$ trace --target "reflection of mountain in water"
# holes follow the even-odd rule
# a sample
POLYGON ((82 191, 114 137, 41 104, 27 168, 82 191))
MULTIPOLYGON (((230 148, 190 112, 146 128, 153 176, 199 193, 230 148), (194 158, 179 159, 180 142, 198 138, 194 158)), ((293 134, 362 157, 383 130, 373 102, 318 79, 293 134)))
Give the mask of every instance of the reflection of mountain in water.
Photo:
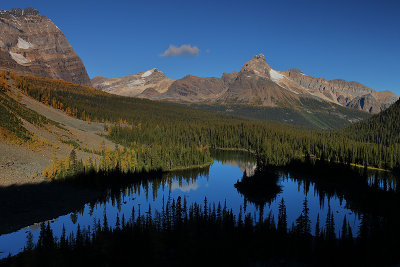
POLYGON ((246 175, 251 176, 255 175, 254 174, 256 169, 256 165, 254 161, 242 161, 234 160, 230 161, 228 160, 226 161, 222 161, 222 164, 225 165, 230 165, 234 167, 238 166, 242 172, 243 173, 247 172, 246 173, 246 175))
POLYGON ((216 150, 212 151, 212 156, 215 160, 219 161, 224 165, 230 165, 234 167, 238 166, 242 172, 243 174, 246 170, 246 175, 250 176, 254 175, 256 167, 256 161, 254 155, 248 152, 242 152, 244 151, 239 152, 235 151, 225 151, 216 150))

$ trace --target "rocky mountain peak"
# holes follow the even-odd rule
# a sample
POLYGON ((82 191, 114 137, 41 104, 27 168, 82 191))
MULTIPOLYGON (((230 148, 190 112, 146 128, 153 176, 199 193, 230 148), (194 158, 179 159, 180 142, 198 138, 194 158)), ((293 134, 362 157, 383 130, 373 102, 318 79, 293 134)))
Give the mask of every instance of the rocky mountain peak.
POLYGON ((245 63, 240 72, 242 73, 247 72, 253 73, 261 77, 268 78, 270 77, 269 72, 272 68, 271 67, 266 61, 265 57, 262 53, 257 55, 253 56, 253 58, 249 61, 245 63))
POLYGON ((161 71, 156 68, 152 68, 154 69, 151 69, 141 73, 141 78, 144 79, 149 79, 151 77, 159 77, 166 78, 166 75, 161 71))
POLYGON ((39 11, 31 7, 28 7, 24 9, 18 8, 13 8, 9 10, 2 10, 0 11, 0 15, 3 14, 7 14, 12 15, 16 17, 19 17, 31 15, 39 15, 39 11))
POLYGON ((296 68, 291 68, 293 69, 288 69, 287 72, 292 73, 300 74, 304 74, 302 70, 301 72, 301 70, 296 68))
POLYGON ((266 61, 265 56, 263 54, 260 54, 253 56, 253 59, 259 59, 263 61, 266 61))

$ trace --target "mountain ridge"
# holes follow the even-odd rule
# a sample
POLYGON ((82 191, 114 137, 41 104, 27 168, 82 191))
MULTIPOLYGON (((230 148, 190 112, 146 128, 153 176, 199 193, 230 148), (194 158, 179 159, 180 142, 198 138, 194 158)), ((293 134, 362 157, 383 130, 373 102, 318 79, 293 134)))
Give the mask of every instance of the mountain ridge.
MULTIPOLYGON (((268 64, 263 54, 258 54, 244 64, 239 72, 225 73, 219 78, 188 75, 171 83, 168 88, 161 91, 156 89, 149 94, 140 95, 141 92, 129 95, 156 100, 167 100, 179 102, 201 103, 206 102, 221 104, 246 104, 267 107, 298 107, 301 98, 308 97, 316 97, 324 101, 345 107, 355 109, 374 114, 386 109, 398 99, 397 95, 389 91, 376 91, 358 82, 339 79, 327 80, 323 78, 306 75, 300 69, 291 69, 284 71, 277 71, 268 64)), ((99 85, 99 77, 94 77, 92 81, 94 87, 111 93, 120 94, 106 86, 99 85)))

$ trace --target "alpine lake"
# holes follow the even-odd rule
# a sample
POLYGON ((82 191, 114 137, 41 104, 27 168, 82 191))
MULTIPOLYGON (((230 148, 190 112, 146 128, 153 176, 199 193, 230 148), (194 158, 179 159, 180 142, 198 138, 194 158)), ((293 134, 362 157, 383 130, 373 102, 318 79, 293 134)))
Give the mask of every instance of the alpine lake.
MULTIPOLYGON (((336 235, 340 235, 342 223, 345 218, 354 236, 358 236, 360 224, 365 213, 372 213, 379 217, 392 216, 391 210, 396 210, 396 205, 399 194, 397 184, 399 180, 390 173, 369 171, 362 181, 346 183, 334 183, 321 177, 286 171, 279 171, 273 182, 273 189, 263 195, 252 196, 238 190, 235 184, 242 179, 243 175, 251 176, 256 168, 255 158, 250 154, 245 152, 223 151, 214 151, 213 156, 213 163, 208 167, 163 174, 146 179, 115 189, 106 191, 101 199, 82 204, 80 208, 64 215, 46 220, 50 225, 55 237, 60 237, 64 226, 67 235, 77 232, 78 225, 83 228, 93 227, 95 222, 102 222, 106 216, 109 227, 115 227, 117 217, 131 218, 133 209, 135 213, 155 212, 161 209, 164 203, 170 198, 176 198, 180 196, 189 203, 202 203, 206 201, 211 205, 221 205, 233 210, 233 214, 243 213, 252 215, 254 222, 271 215, 277 222, 279 206, 283 199, 286 206, 288 228, 293 227, 302 210, 306 199, 309 210, 309 216, 311 223, 311 232, 314 233, 316 222, 318 217, 323 229, 328 214, 333 215, 336 235)), ((10 254, 14 255, 22 251, 26 245, 28 232, 32 234, 34 243, 38 241, 40 230, 40 222, 26 221, 26 227, 0 236, 0 258, 6 257, 10 254)), ((4 216, 1 220, 7 220, 4 216)))

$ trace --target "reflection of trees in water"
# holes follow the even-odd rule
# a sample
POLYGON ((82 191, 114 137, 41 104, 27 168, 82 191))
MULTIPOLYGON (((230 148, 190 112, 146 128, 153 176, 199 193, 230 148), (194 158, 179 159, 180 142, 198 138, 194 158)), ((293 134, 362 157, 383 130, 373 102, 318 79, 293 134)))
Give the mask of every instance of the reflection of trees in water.
MULTIPOLYGON (((246 200, 255 204, 260 214, 258 220, 250 214, 246 214, 246 202, 238 214, 234 214, 224 205, 213 203, 195 204, 187 205, 186 199, 166 199, 166 205, 159 212, 151 213, 151 207, 139 217, 139 209, 133 210, 131 219, 117 217, 115 227, 111 228, 105 219, 102 227, 98 221, 94 230, 82 230, 65 243, 48 242, 53 248, 58 246, 70 250, 77 244, 89 244, 93 242, 111 242, 116 250, 124 248, 118 246, 118 236, 126 236, 135 233, 133 239, 124 239, 131 252, 133 244, 144 245, 149 238, 148 232, 152 232, 151 238, 162 236, 158 241, 162 247, 187 242, 187 233, 191 233, 191 240, 199 250, 215 243, 222 247, 227 247, 231 244, 239 244, 252 245, 250 250, 242 246, 236 255, 265 255, 266 251, 274 255, 281 255, 277 250, 286 252, 282 258, 293 257, 299 260, 314 258, 320 259, 319 263, 327 263, 323 259, 333 254, 338 255, 337 260, 346 256, 365 256, 364 261, 368 264, 371 257, 379 257, 392 262, 395 257, 394 251, 399 248, 400 231, 398 226, 400 221, 397 214, 398 197, 399 193, 395 181, 385 177, 375 176, 372 185, 370 178, 343 170, 334 170, 338 166, 322 165, 302 166, 303 172, 299 172, 298 166, 294 164, 292 169, 280 170, 264 168, 257 168, 255 175, 251 178, 245 173, 241 181, 235 186, 240 194, 244 195, 246 200), (315 224, 315 231, 311 232, 311 223, 307 196, 314 187, 314 194, 318 194, 321 205, 325 205, 324 201, 336 197, 341 201, 345 200, 349 208, 360 214, 361 220, 359 229, 352 228, 345 216, 342 221, 336 221, 328 201, 327 219, 320 221, 319 213, 315 224), (297 182, 299 189, 303 189, 305 196, 300 214, 292 225, 288 225, 286 205, 284 198, 279 199, 278 217, 276 221, 271 212, 264 218, 263 213, 265 204, 274 201, 281 190, 278 184, 280 178, 297 182), (335 225, 340 228, 340 235, 335 235, 335 225), (167 243, 162 243, 163 238, 169 238, 167 243), (104 234, 108 235, 106 239, 101 239, 104 234), (221 237, 221 233, 227 234, 221 237)), ((126 187, 112 188, 108 190, 107 198, 103 199, 104 203, 109 201, 120 210, 123 200, 135 194, 144 193, 148 198, 151 189, 153 200, 157 199, 157 192, 167 186, 171 189, 173 184, 183 185, 196 183, 199 176, 208 176, 209 168, 178 172, 171 174, 145 176, 141 179, 137 179, 126 187)), ((179 248, 173 248, 177 251, 185 251, 189 246, 179 248)), ((90 203, 92 212, 96 203, 90 203)), ((152 255, 148 250, 142 255, 152 255)), ((43 236, 49 231, 44 228, 43 236)), ((107 218, 105 209, 103 217, 107 218)))
POLYGON ((308 195, 311 184, 315 188, 313 193, 319 196, 321 206, 324 205, 325 198, 329 200, 335 197, 339 199, 341 205, 344 199, 346 202, 346 207, 357 214, 372 213, 381 216, 390 216, 400 203, 400 193, 397 184, 397 179, 385 173, 376 173, 369 177, 355 169, 332 164, 320 162, 312 166, 294 164, 286 170, 279 170, 283 179, 291 179, 297 181, 300 187, 303 187, 304 192, 308 195))
POLYGON ((279 180, 279 176, 276 172, 272 171, 264 171, 257 168, 252 176, 248 176, 246 172, 244 172, 242 179, 234 185, 237 190, 239 194, 243 195, 246 201, 253 203, 257 209, 263 210, 266 203, 271 203, 282 190, 281 187, 277 184, 279 180))
MULTIPOLYGON (((144 194, 147 201, 149 198, 149 194, 153 194, 151 195, 153 202, 157 199, 160 189, 164 190, 167 185, 170 191, 177 185, 182 188, 186 185, 194 185, 200 177, 209 177, 210 166, 202 168, 196 168, 171 172, 162 174, 158 173, 145 175, 131 180, 129 184, 124 184, 120 186, 113 187, 108 189, 106 196, 96 203, 101 203, 105 204, 106 202, 111 201, 112 205, 119 207, 123 199, 134 194, 144 194)), ((239 166, 242 170, 251 171, 255 168, 255 160, 252 154, 245 152, 212 150, 212 155, 213 159, 225 163, 239 166)), ((95 206, 95 203, 90 203, 91 208, 95 206)))
MULTIPOLYGON (((120 205, 122 199, 133 194, 145 194, 146 200, 148 200, 150 192, 153 202, 157 199, 159 190, 165 191, 164 190, 166 186, 171 190, 177 185, 181 188, 186 184, 187 185, 195 184, 200 177, 209 177, 210 166, 202 168, 197 168, 186 170, 176 171, 169 173, 150 175, 144 177, 140 179, 135 179, 129 186, 125 186, 122 188, 113 188, 108 190, 107 197, 97 203, 104 203, 111 200, 112 204, 120 205)), ((254 156, 249 153, 229 151, 213 151, 213 159, 223 162, 236 165, 245 170, 253 170, 255 167, 255 163, 254 156)))
MULTIPOLYGON (((378 173, 368 176, 352 168, 334 164, 318 162, 311 164, 294 162, 286 168, 279 168, 258 167, 255 175, 251 177, 245 175, 235 186, 240 194, 244 195, 246 208, 246 201, 252 202, 260 211, 260 217, 265 203, 271 203, 279 192, 278 187, 278 177, 282 178, 283 182, 290 180, 297 182, 299 191, 303 190, 306 197, 310 192, 310 188, 314 189, 313 194, 318 196, 320 201, 320 207, 325 207, 325 201, 328 200, 328 208, 325 225, 319 221, 319 213, 315 227, 315 236, 323 235, 327 238, 335 234, 335 223, 340 227, 339 234, 349 237, 355 234, 362 236, 375 236, 379 234, 397 233, 400 238, 400 215, 397 210, 400 203, 400 190, 397 185, 398 179, 386 173, 378 173), (360 229, 352 229, 345 215, 342 222, 335 222, 333 213, 330 204, 332 198, 337 198, 341 204, 346 200, 346 207, 354 212, 360 219, 360 229)), ((293 231, 309 232, 307 224, 308 218, 307 205, 307 196, 303 203, 303 210, 292 227, 293 231)), ((286 214, 283 210, 285 203, 282 197, 279 207, 278 225, 282 225, 286 218, 286 214)))
MULTIPOLYGON (((301 187, 307 196, 312 188, 315 190, 311 192, 320 198, 320 207, 325 207, 325 201, 328 201, 328 206, 332 198, 337 198, 342 206, 342 201, 346 200, 346 208, 350 209, 362 219, 379 217, 398 218, 394 213, 399 202, 396 183, 396 179, 385 174, 367 177, 344 168, 338 169, 338 165, 323 164, 319 163, 310 165, 302 163, 294 163, 285 169, 258 167, 255 174, 251 177, 245 172, 241 181, 236 184, 237 191, 246 198, 243 209, 246 214, 247 201, 254 203, 259 212, 259 218, 264 218, 264 208, 267 203, 271 204, 275 200, 277 195, 281 192, 278 179, 296 181, 300 191, 301 187)), ((145 194, 146 198, 152 197, 153 201, 157 199, 159 190, 168 187, 170 191, 177 185, 181 186, 195 184, 200 176, 208 178, 210 167, 196 169, 188 170, 165 174, 150 174, 134 181, 127 186, 122 187, 114 187, 108 190, 108 194, 99 203, 111 202, 120 212, 122 202, 127 198, 135 194, 145 194)), ((235 162, 232 157, 236 157, 238 162, 250 163, 250 159, 244 158, 235 152, 227 158, 223 153, 219 159, 227 162, 235 162)), ((321 222, 320 229, 325 232, 325 227, 333 224, 321 222)), ((337 225, 347 225, 340 230, 351 228, 346 223, 337 221, 337 225)), ((389 222, 377 220, 380 226, 389 222)), ((89 207, 91 211, 97 203, 91 203, 89 207)), ((331 214, 332 221, 334 216, 328 210, 327 219, 331 214)), ((299 218, 297 222, 302 222, 304 218, 299 218)), ((354 235, 359 232, 353 229, 354 235)), ((254 221, 257 216, 253 216, 254 221)))
POLYGON ((112 188, 108 190, 106 196, 99 201, 90 204, 92 211, 96 204, 101 204, 105 205, 107 202, 111 202, 112 206, 116 206, 120 210, 123 199, 127 198, 133 195, 138 195, 145 194, 146 200, 150 199, 148 194, 152 193, 152 200, 155 201, 158 197, 158 193, 161 188, 163 192, 166 186, 167 186, 171 192, 173 185, 177 184, 180 188, 185 184, 195 184, 200 177, 206 177, 208 180, 210 166, 202 168, 196 168, 188 170, 177 171, 169 173, 148 175, 134 180, 128 185, 121 187, 112 188))
MULTIPOLYGON (((196 257, 196 263, 203 265, 247 265, 254 262, 258 265, 280 265, 292 262, 295 266, 302 263, 313 265, 379 265, 394 264, 400 262, 397 253, 399 247, 397 231, 381 227, 381 218, 363 214, 359 237, 353 237, 353 231, 344 218, 340 236, 336 236, 334 232, 335 223, 330 208, 323 229, 318 226, 313 236, 311 231, 307 198, 303 202, 302 212, 292 227, 287 227, 287 222, 285 202, 281 198, 277 225, 270 212, 267 218, 254 221, 249 214, 245 215, 241 212, 235 214, 225 205, 213 205, 205 199, 203 203, 192 203, 188 205, 185 198, 175 198, 168 198, 160 211, 155 213, 151 213, 151 206, 145 211, 140 212, 140 206, 133 208, 131 218, 120 217, 117 213, 115 227, 110 227, 106 219, 101 224, 99 219, 92 228, 82 228, 78 225, 76 233, 66 236, 64 228, 61 238, 55 238, 49 224, 42 224, 38 244, 33 245, 28 235, 26 250, 19 257, 6 259, 5 264, 20 266, 33 266, 46 262, 53 266, 55 262, 67 262, 71 265, 110 265, 129 260, 148 265, 165 265, 171 262, 178 265, 190 265, 196 257), (202 257, 207 247, 207 257, 202 257)), ((318 218, 317 224, 321 225, 318 218)))
POLYGON ((381 189, 385 191, 390 191, 399 192, 398 185, 398 178, 391 174, 386 172, 376 172, 368 176, 368 185, 373 188, 377 189, 381 189))

